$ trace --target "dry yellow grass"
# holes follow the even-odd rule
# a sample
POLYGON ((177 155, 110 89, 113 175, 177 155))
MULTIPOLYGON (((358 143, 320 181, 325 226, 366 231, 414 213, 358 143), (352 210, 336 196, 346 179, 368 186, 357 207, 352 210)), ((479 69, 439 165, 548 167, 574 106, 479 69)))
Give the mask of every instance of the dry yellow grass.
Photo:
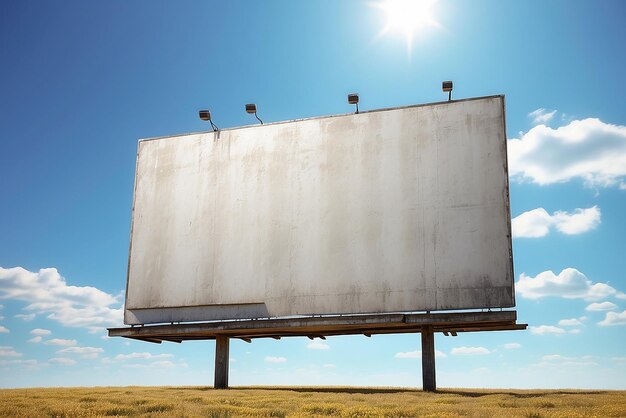
POLYGON ((626 417, 626 391, 465 390, 443 390, 435 394, 405 389, 347 388, 240 388, 226 390, 216 390, 199 387, 112 387, 108 388, 61 388, 0 390, 0 417, 105 417, 118 416, 151 417, 336 417, 522 417, 530 418, 551 417, 626 417))

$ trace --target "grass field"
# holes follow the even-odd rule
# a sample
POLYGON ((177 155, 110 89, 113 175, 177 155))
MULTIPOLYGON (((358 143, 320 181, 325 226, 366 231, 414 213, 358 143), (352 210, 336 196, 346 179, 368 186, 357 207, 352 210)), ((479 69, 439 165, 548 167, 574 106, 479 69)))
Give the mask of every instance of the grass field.
POLYGON ((626 391, 581 391, 565 390, 555 391, 535 390, 531 391, 511 390, 443 390, 435 394, 405 389, 345 388, 239 388, 227 390, 216 390, 199 387, 105 387, 99 388, 80 388, 20 389, 0 390, 0 417, 98 417, 125 416, 148 417, 236 417, 241 416, 264 417, 505 417, 525 417, 529 418, 552 417, 626 417, 626 391))

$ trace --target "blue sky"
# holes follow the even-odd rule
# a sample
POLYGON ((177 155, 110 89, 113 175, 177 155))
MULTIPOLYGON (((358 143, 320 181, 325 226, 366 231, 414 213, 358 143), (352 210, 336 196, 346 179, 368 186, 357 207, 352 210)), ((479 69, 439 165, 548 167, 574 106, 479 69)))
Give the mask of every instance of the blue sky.
MULTIPOLYGON (((438 386, 459 387, 626 388, 626 138, 625 27, 626 4, 619 1, 468 1, 439 0, 430 7, 433 22, 416 31, 408 48, 405 33, 393 27, 382 34, 388 16, 371 1, 158 2, 7 1, 0 16, 0 159, 0 386, 212 384, 213 342, 154 345, 104 337, 103 328, 119 321, 125 283, 136 150, 138 138, 207 130, 208 126, 197 118, 197 109, 210 108, 220 128, 253 123, 242 107, 256 101, 262 119, 269 121, 351 112, 345 94, 359 91, 362 110, 443 100, 441 80, 455 80, 454 98, 506 94, 518 319, 530 325, 529 331, 436 336, 438 386)), ((301 338, 231 343, 231 384, 295 384, 420 386, 419 334, 371 337, 332 337, 321 343, 301 338)))

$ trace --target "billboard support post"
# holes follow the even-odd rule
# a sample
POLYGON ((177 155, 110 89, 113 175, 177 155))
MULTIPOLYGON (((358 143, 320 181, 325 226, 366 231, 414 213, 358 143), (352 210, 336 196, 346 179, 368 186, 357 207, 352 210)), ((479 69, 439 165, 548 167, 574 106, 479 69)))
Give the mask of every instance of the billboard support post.
POLYGON ((214 388, 217 389, 228 389, 229 356, 229 337, 221 335, 217 335, 216 338, 215 361, 214 388))
POLYGON ((436 392, 435 359, 434 334, 432 325, 427 325, 422 328, 421 336, 422 356, 422 368, 423 390, 429 392, 436 392))
POLYGON ((423 384, 424 391, 436 391, 434 333, 452 334, 470 332, 523 330, 527 328, 527 324, 517 324, 517 311, 490 311, 486 312, 419 313, 404 313, 285 318, 233 321, 218 321, 198 323, 149 325, 141 327, 109 328, 109 337, 121 337, 153 343, 212 340, 216 340, 214 388, 219 389, 228 389, 229 349, 229 339, 236 338, 246 341, 260 338, 307 337, 316 336, 363 335, 367 336, 409 333, 421 333, 423 384))

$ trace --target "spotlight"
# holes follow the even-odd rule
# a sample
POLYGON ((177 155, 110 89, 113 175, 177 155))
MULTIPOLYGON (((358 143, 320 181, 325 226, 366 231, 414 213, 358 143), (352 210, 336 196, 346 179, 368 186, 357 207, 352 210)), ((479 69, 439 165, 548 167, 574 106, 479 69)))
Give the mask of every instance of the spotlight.
POLYGON ((357 93, 351 93, 353 94, 348 94, 348 103, 356 105, 356 114, 360 113, 359 112, 358 105, 359 101, 359 97, 357 93))
POLYGON ((211 116, 211 112, 208 110, 200 110, 199 113, 199 118, 204 121, 209 121, 211 125, 214 132, 220 129, 213 123, 211 116))
POLYGON ((263 124, 263 121, 258 117, 257 112, 256 104, 246 104, 245 107, 246 112, 249 114, 254 114, 254 115, 261 124, 263 124))
POLYGON ((442 84, 442 91, 444 92, 448 92, 449 94, 448 100, 451 101, 451 95, 453 88, 453 82, 451 81, 443 81, 442 84))
POLYGON ((201 120, 208 121, 212 120, 211 119, 211 114, 209 110, 200 110, 199 112, 199 116, 201 120))

